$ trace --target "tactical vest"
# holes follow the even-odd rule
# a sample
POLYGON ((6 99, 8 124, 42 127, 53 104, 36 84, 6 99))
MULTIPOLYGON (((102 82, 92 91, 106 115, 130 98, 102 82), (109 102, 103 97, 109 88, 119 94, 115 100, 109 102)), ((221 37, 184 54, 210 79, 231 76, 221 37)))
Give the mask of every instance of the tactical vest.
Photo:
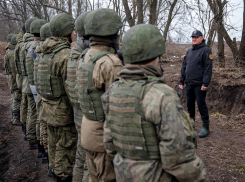
POLYGON ((4 60, 4 66, 6 74, 7 75, 11 75, 12 73, 10 62, 10 61, 8 57, 8 53, 10 52, 9 48, 6 52, 4 60))
POLYGON ((37 57, 34 61, 34 70, 33 68, 34 72, 33 75, 34 73, 34 85, 36 86, 36 90, 38 94, 40 93, 38 89, 39 88, 37 78, 38 70, 38 66, 40 58, 43 57, 44 54, 43 53, 37 54, 37 57))
POLYGON ((112 85, 110 89, 108 109, 108 115, 107 120, 109 124, 111 131, 113 142, 117 152, 126 157, 137 160, 153 160, 160 159, 159 142, 157 136, 156 127, 153 123, 146 121, 144 113, 142 109, 142 100, 144 96, 150 89, 145 90, 145 85, 151 82, 152 85, 156 83, 157 78, 151 77, 153 81, 147 82, 147 80, 139 80, 138 82, 134 83, 128 87, 123 87, 119 86, 123 83, 121 80, 117 81, 112 85))
POLYGON ((78 92, 77 92, 80 104, 80 107, 82 111, 82 114, 88 119, 101 122, 104 122, 105 118, 105 117, 100 97, 102 96, 105 91, 102 89, 98 89, 94 87, 93 82, 93 71, 97 60, 106 55, 110 54, 110 52, 102 51, 91 56, 90 60, 86 63, 82 59, 79 63, 77 74, 77 82, 76 87, 78 92))
POLYGON ((76 84, 76 77, 77 79, 76 73, 78 65, 78 60, 83 59, 84 55, 86 54, 89 49, 90 48, 88 48, 84 50, 79 57, 75 59, 71 56, 69 57, 67 65, 67 77, 66 82, 65 80, 67 86, 67 90, 69 97, 71 103, 73 107, 80 108, 80 105, 78 101, 77 89, 75 88, 76 84))
POLYGON ((30 46, 31 46, 30 42, 26 42, 26 44, 25 42, 22 48, 22 56, 20 60, 21 70, 22 70, 21 74, 22 76, 26 76, 28 75, 27 73, 26 62, 26 58, 27 52, 30 46))
POLYGON ((54 100, 66 94, 63 83, 63 81, 62 77, 53 76, 52 74, 53 58, 56 53, 65 48, 71 48, 67 45, 63 45, 52 51, 53 52, 48 55, 46 54, 44 55, 43 53, 41 59, 39 60, 37 78, 37 82, 38 88, 37 88, 40 94, 46 99, 50 100, 54 100), (48 58, 46 57, 43 56, 48 56, 48 58))
POLYGON ((26 58, 26 69, 28 77, 28 80, 30 85, 34 85, 34 62, 35 58, 33 54, 34 54, 34 51, 39 44, 40 46, 40 41, 34 41, 30 47, 29 46, 28 52, 26 58))
POLYGON ((21 68, 21 66, 19 56, 19 52, 21 49, 24 43, 23 42, 19 42, 16 47, 15 52, 15 63, 17 74, 21 74, 22 73, 21 68))

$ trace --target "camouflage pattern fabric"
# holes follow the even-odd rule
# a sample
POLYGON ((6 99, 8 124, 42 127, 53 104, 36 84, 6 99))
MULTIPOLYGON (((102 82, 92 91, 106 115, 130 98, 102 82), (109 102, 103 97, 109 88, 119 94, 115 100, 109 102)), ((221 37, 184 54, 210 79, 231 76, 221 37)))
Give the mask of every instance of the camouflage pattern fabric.
POLYGON ((24 42, 24 44, 21 49, 20 54, 20 61, 22 73, 21 73, 23 77, 22 88, 22 92, 28 95, 32 95, 32 92, 31 92, 28 80, 27 72, 26 67, 26 58, 27 52, 32 43, 32 42, 34 39, 34 35, 29 33, 26 33, 23 38, 24 42))
POLYGON ((39 114, 40 116, 40 111, 42 108, 42 98, 40 94, 37 95, 36 109, 37 113, 36 128, 36 134, 37 140, 40 140, 40 142, 43 142, 43 139, 41 139, 40 124, 40 119, 39 114))
POLYGON ((16 72, 14 60, 14 49, 15 47, 13 45, 9 44, 6 55, 5 56, 4 60, 5 70, 7 66, 9 70, 9 72, 7 76, 8 83, 11 93, 11 103, 12 111, 20 111, 21 97, 21 93, 19 89, 18 88, 16 81, 16 72))
POLYGON ((134 63, 152 60, 153 59, 164 54, 165 50, 165 46, 163 37, 158 29, 158 28, 153 25, 149 24, 141 24, 135 26, 128 30, 123 39, 123 43, 122 50, 123 56, 125 63, 134 63))
POLYGON ((32 22, 38 19, 39 18, 33 17, 31 18, 29 18, 25 23, 25 28, 27 33, 30 33, 30 27, 32 22))
POLYGON ((12 38, 14 34, 12 33, 10 34, 8 34, 6 39, 7 43, 10 43, 12 38))
MULTIPOLYGON (((72 176, 73 166, 74 168, 75 157, 77 145, 77 132, 75 128, 74 120, 73 111, 71 106, 67 95, 63 95, 53 100, 49 100, 42 97, 43 106, 40 110, 40 122, 43 121, 47 122, 48 146, 49 164, 49 168, 54 170, 54 173, 64 181, 68 176, 72 176)), ((51 70, 51 76, 58 77, 62 78, 62 83, 66 91, 66 86, 65 81, 67 77, 67 64, 70 53, 70 48, 64 48, 53 54, 51 70)), ((38 70, 39 73, 40 69, 40 63, 45 59, 49 59, 50 54, 56 49, 64 45, 70 45, 66 38, 50 37, 40 44, 40 48, 43 55, 39 61, 38 70)))
POLYGON ((86 157, 89 173, 91 181, 96 182, 102 182, 100 181, 109 182, 116 182, 116 177, 114 171, 114 167, 112 161, 112 160, 109 155, 105 152, 94 152, 86 150, 86 157))
MULTIPOLYGON (((41 117, 46 121, 48 125, 56 127, 63 126, 74 123, 74 120, 73 111, 68 99, 67 95, 62 95, 61 97, 57 98, 54 100, 50 100, 43 98, 42 97, 43 103, 43 107, 44 109, 40 111, 40 117, 41 117)), ((63 49, 62 49, 53 56, 52 61, 51 75, 55 77, 59 77, 62 78, 63 85, 66 90, 66 86, 65 81, 67 77, 67 64, 70 53, 70 49, 69 48, 65 48, 63 49)), ((40 47, 43 54, 39 62, 38 71, 38 72, 41 71, 40 66, 40 62, 41 62, 46 59, 48 59, 50 55, 54 49, 65 44, 69 44, 70 45, 68 41, 64 38, 60 38, 52 37, 47 39, 42 43, 40 47)), ((38 80, 39 83, 42 80, 38 80)))
POLYGON ((43 145, 45 149, 48 149, 48 144, 47 129, 47 124, 43 122, 40 122, 40 141, 43 145))
POLYGON ((50 20, 50 31, 52 35, 52 36, 59 37, 63 37, 68 36, 72 33, 74 29, 74 25, 75 21, 70 15, 62 13, 55 16, 50 20))
POLYGON ((85 43, 83 39, 81 39, 76 42, 75 46, 71 49, 71 53, 68 61, 67 68, 67 80, 66 80, 68 96, 70 100, 72 105, 73 105, 74 119, 75 124, 78 135, 77 149, 76 154, 76 158, 74 167, 73 172, 73 182, 77 182, 81 181, 82 178, 84 182, 88 182, 89 178, 88 171, 86 163, 86 153, 81 144, 81 124, 83 116, 81 111, 79 105, 76 92, 75 84, 76 78, 74 80, 74 73, 76 76, 76 72, 77 68, 72 66, 76 65, 77 67, 79 57, 83 51, 85 49, 88 47, 85 43), (72 102, 73 99, 77 104, 77 105, 72 102))
POLYGON ((35 33, 39 33, 40 35, 40 30, 43 25, 47 23, 47 21, 43 19, 37 19, 33 21, 30 26, 30 33, 34 34, 35 33))
POLYGON ((30 144, 32 144, 36 143, 36 124, 37 118, 36 109, 36 105, 33 95, 27 95, 28 109, 27 114, 26 129, 27 139, 30 144))
POLYGON ((57 127, 49 126, 48 127, 48 145, 49 165, 50 169, 54 169, 54 173, 62 179, 60 180, 65 180, 68 176, 72 176, 73 172, 74 163, 75 159, 75 155, 77 146, 77 132, 75 128, 75 124, 69 124, 71 125, 57 127))
POLYGON ((24 44, 23 39, 23 34, 24 33, 20 32, 17 37, 17 40, 18 42, 15 48, 14 58, 16 71, 17 73, 16 78, 17 86, 21 91, 22 87, 22 83, 23 77, 21 76, 21 72, 20 57, 20 53, 21 49, 24 44))
POLYGON ((74 107, 73 109, 74 111, 74 119, 76 128, 78 135, 77 148, 76 152, 76 156, 75 163, 73 171, 73 182, 77 182, 81 181, 82 178, 83 180, 84 181, 89 181, 89 176, 85 176, 84 174, 88 173, 88 171, 86 161, 86 153, 84 149, 81 144, 81 122, 83 117, 82 113, 80 109, 74 107))
POLYGON ((121 19, 118 15, 114 10, 105 8, 100 8, 102 9, 95 10, 91 12, 86 16, 85 21, 85 34, 86 36, 90 35, 99 36, 106 36, 113 35, 117 34, 119 29, 123 26, 123 22, 122 24, 121 19))
MULTIPOLYGON (((81 132, 81 142, 82 146, 86 149, 86 158, 90 176, 92 181, 98 181, 102 180, 107 181, 115 181, 114 176, 115 177, 113 169, 112 162, 107 159, 103 143, 103 122, 93 121, 88 119, 84 116, 82 121, 81 132)), ((97 61, 94 68, 92 76, 93 82, 94 87, 98 89, 107 90, 112 83, 113 83, 117 76, 117 74, 122 68, 121 60, 114 54, 109 54, 104 56, 97 61)), ((102 38, 96 41, 96 37, 91 44, 90 42, 90 48, 86 54, 84 58, 85 63, 89 61, 91 56, 101 51, 108 51, 115 54, 112 41, 106 38, 102 38)))
MULTIPOLYGON (((150 181, 154 182, 161 181, 191 181, 196 182, 205 181, 206 175, 205 167, 203 162, 196 154, 196 148, 194 138, 196 138, 196 133, 194 129, 194 122, 184 110, 176 91, 175 91, 164 83, 164 79, 162 77, 158 82, 146 84, 144 93, 141 102, 146 121, 150 122, 156 126, 156 130, 159 141, 159 145, 161 160, 136 160, 120 155, 115 149, 111 132, 113 128, 106 120, 104 126, 104 143, 107 153, 112 157, 116 154, 113 161, 115 169, 117 181, 121 182, 126 181, 132 182, 137 181, 146 182, 150 181)), ((111 92, 113 92, 113 85, 102 97, 102 101, 107 118, 110 114, 110 109, 107 108, 111 92)), ((127 78, 127 80, 121 78, 121 83, 119 87, 129 87, 139 81, 127 78)), ((137 73, 137 70, 125 72, 126 68, 131 66, 127 66, 119 73, 119 77, 124 74, 133 77, 133 73, 137 73)), ((156 67, 155 69, 160 69, 156 67)))
POLYGON ((27 114, 28 106, 27 95, 23 93, 22 92, 22 97, 20 111, 20 120, 25 126, 26 124, 27 118, 27 114))

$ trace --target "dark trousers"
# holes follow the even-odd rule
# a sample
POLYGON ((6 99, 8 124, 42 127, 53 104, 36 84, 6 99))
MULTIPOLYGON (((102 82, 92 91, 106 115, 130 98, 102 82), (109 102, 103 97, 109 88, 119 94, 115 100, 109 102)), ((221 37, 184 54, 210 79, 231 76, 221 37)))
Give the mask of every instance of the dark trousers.
POLYGON ((203 123, 205 123, 209 124, 209 118, 208 109, 206 103, 206 97, 207 91, 202 91, 201 88, 203 86, 199 85, 186 85, 186 96, 188 112, 191 115, 189 116, 195 120, 195 101, 197 101, 198 110, 199 110, 203 123))

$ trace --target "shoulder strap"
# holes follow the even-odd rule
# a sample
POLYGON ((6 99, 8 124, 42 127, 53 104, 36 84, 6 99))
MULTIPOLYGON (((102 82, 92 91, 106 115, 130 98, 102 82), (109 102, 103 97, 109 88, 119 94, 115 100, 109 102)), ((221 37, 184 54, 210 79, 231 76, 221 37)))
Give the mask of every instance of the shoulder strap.
POLYGON ((109 52, 105 51, 101 51, 91 56, 91 59, 93 63, 94 63, 102 57, 108 54, 112 54, 109 52))

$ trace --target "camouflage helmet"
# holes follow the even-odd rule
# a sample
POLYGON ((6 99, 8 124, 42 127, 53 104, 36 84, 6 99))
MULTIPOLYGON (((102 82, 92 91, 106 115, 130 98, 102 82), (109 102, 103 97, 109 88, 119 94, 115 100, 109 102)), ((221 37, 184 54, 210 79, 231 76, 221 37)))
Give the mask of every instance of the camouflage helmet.
POLYGON ((75 30, 79 37, 83 37, 85 35, 85 31, 84 26, 85 19, 89 12, 86 12, 77 17, 76 21, 75 22, 75 30))
POLYGON ((40 32, 41 40, 43 41, 47 38, 52 36, 50 30, 50 23, 47 23, 45 24, 41 27, 40 32))
POLYGON ((17 43, 17 35, 19 34, 14 34, 11 39, 11 43, 12 45, 16 45, 17 43))
POLYGON ((67 14, 58 14, 51 19, 50 24, 50 29, 52 36, 59 37, 64 37, 69 35, 73 32, 74 28, 74 23, 75 21, 73 17, 67 14))
POLYGON ((27 33, 30 33, 30 26, 33 21, 39 18, 34 17, 33 18, 29 18, 25 23, 25 28, 27 33))
POLYGON ((43 25, 46 23, 47 23, 47 21, 43 19, 39 19, 35 20, 31 23, 30 28, 30 33, 33 33, 31 34, 36 33, 40 33, 40 29, 42 26, 43 25))
POLYGON ((6 39, 7 41, 7 43, 11 43, 11 38, 12 40, 13 35, 16 35, 12 33, 10 34, 8 34, 6 39))
POLYGON ((163 54, 164 54, 165 50, 164 38, 162 36, 159 30, 154 26, 150 24, 139 24, 129 29, 125 34, 122 43, 122 50, 123 56, 125 63, 133 63, 140 62, 149 61, 163 54))
POLYGON ((85 21, 85 35, 88 36, 92 35, 99 36, 107 36, 117 34, 118 31, 123 25, 121 21, 121 19, 114 10, 105 8, 101 8, 103 9, 100 9, 93 11, 86 16, 85 21))

